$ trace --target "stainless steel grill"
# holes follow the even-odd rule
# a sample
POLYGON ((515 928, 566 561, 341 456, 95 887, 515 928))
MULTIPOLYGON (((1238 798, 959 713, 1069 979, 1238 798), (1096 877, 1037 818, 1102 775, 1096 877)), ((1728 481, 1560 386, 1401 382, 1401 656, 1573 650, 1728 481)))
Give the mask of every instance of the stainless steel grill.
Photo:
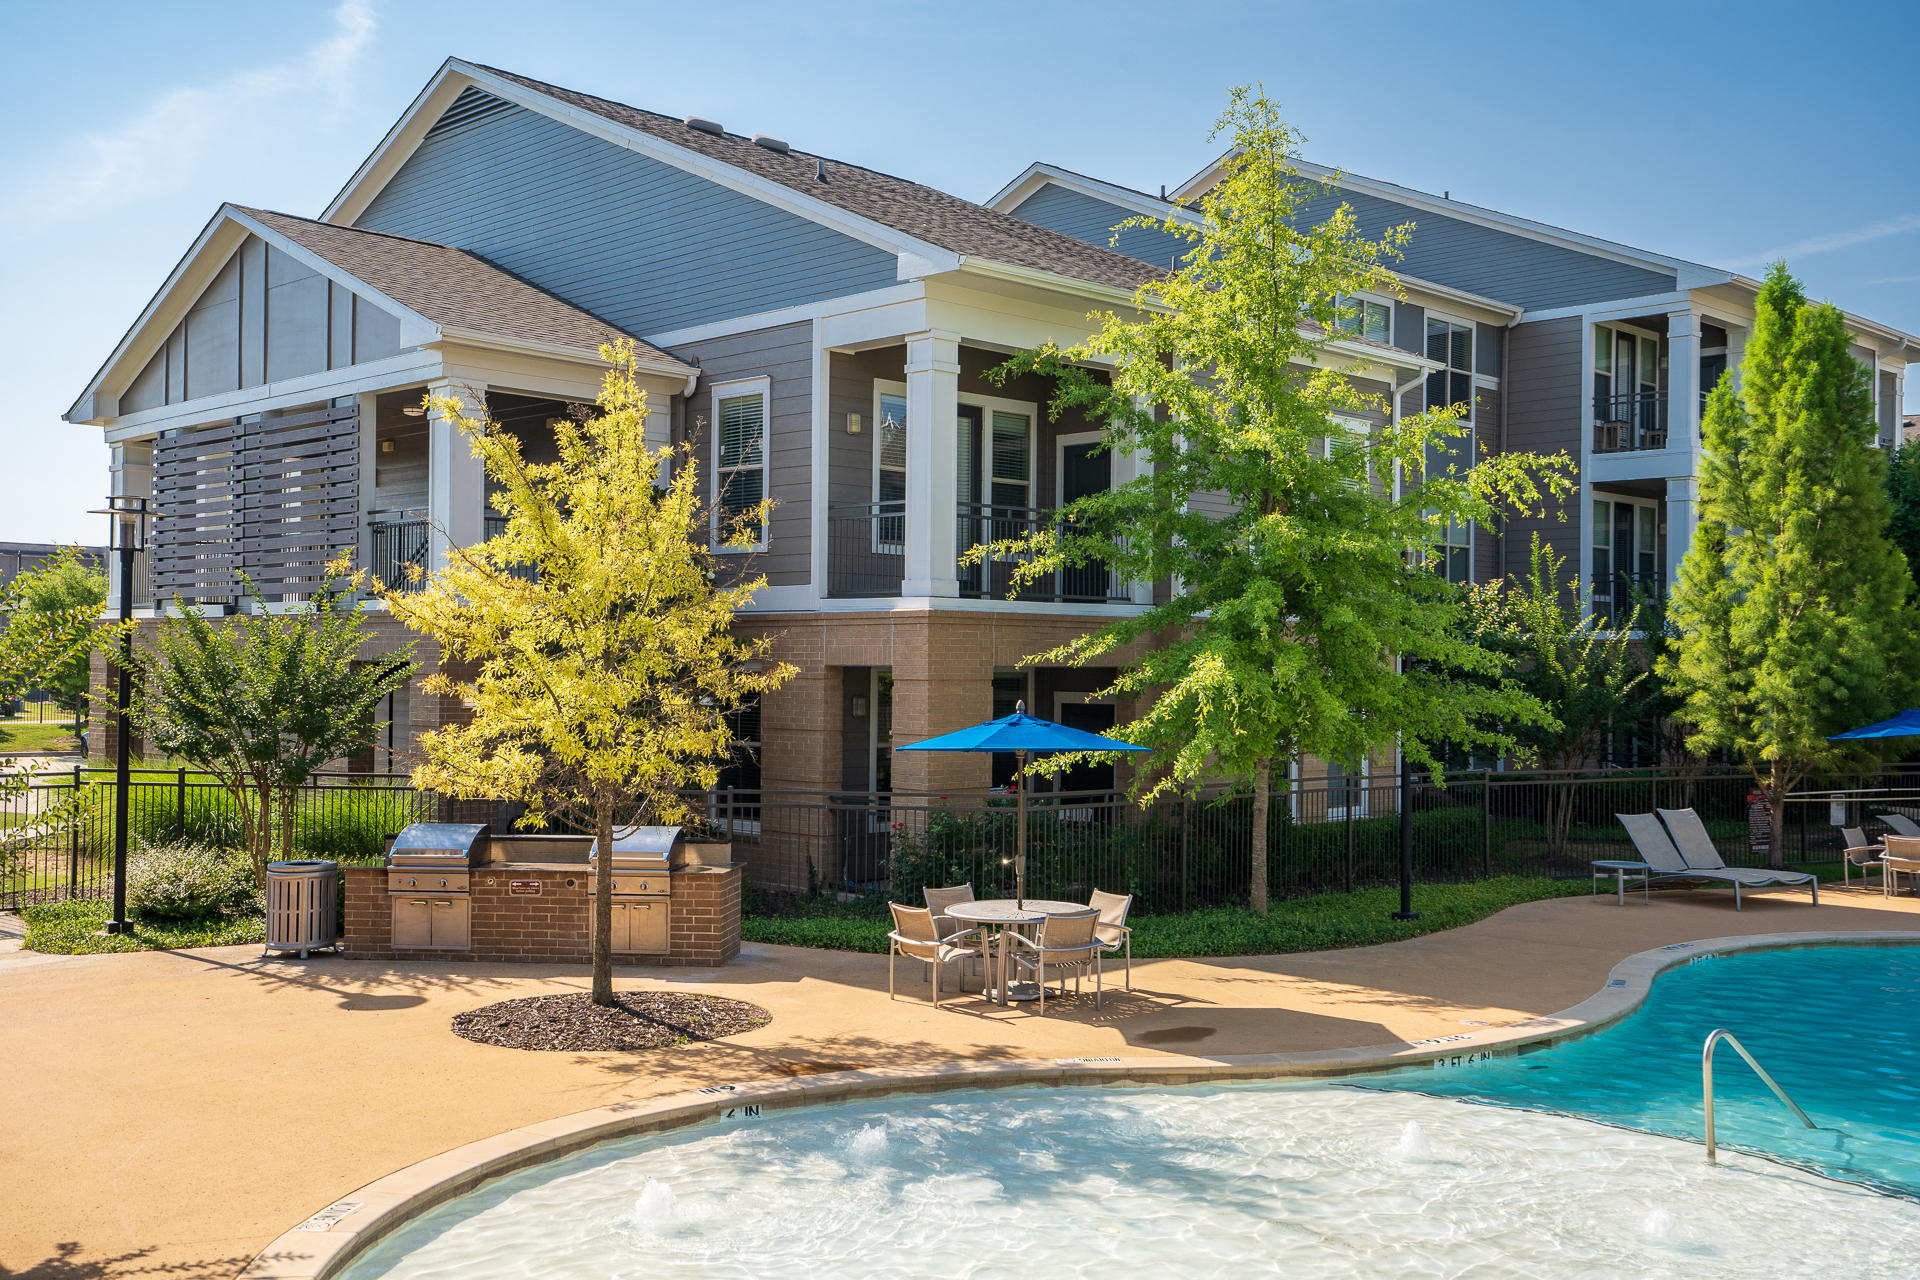
MULTIPOLYGON (((610 915, 613 952, 629 954, 664 954, 669 950, 670 872, 672 856, 684 838, 680 827, 627 826, 613 830, 610 855, 612 866, 612 909, 610 915)), ((598 841, 589 861, 596 866, 601 853, 598 841)))
POLYGON ((404 830, 390 847, 387 860, 389 896, 392 910, 392 946, 397 949, 469 950, 471 946, 470 868, 489 859, 491 831, 487 824, 415 823, 404 830))

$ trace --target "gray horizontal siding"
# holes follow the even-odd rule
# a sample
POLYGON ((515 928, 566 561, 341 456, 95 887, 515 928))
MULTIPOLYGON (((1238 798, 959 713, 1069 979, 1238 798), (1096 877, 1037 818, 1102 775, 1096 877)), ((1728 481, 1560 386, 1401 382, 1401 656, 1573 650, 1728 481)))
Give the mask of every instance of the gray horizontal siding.
MULTIPOLYGON (((432 132, 355 222, 359 226, 463 247, 628 331, 642 335, 880 288, 896 283, 896 256, 800 217, 525 109, 511 105, 432 132)), ((448 113, 471 111, 465 95, 448 113)))
MULTIPOLYGON (((1583 413, 1583 322, 1578 316, 1518 325, 1507 331, 1507 370, 1500 392, 1508 398, 1505 445, 1507 451, 1546 454, 1564 451, 1578 464, 1582 453, 1583 413)), ((1516 514, 1507 521, 1504 532, 1506 563, 1511 573, 1524 571, 1532 535, 1536 532, 1567 561, 1567 570, 1585 574, 1587 568, 1579 564, 1579 493, 1564 503, 1548 500, 1544 517, 1533 511, 1516 514)))
POLYGON ((1169 268, 1190 243, 1156 229, 1130 227, 1115 235, 1114 227, 1135 215, 1132 210, 1049 183, 1010 210, 1012 216, 1102 247, 1106 247, 1161 268, 1169 268))
POLYGON ((811 539, 812 325, 801 323, 674 347, 673 354, 700 367, 702 373, 694 395, 685 408, 686 425, 699 434, 699 466, 711 493, 712 455, 712 388, 717 384, 763 376, 770 378, 767 492, 774 502, 765 552, 753 558, 753 568, 775 586, 806 585, 811 579, 811 539))
POLYGON ((1302 220, 1312 225, 1323 221, 1344 201, 1352 207, 1361 233, 1376 238, 1388 229, 1409 222, 1416 224, 1403 260, 1395 266, 1409 275, 1535 309, 1666 292, 1675 288, 1674 276, 1412 207, 1364 193, 1347 191, 1315 194, 1303 202, 1302 220))

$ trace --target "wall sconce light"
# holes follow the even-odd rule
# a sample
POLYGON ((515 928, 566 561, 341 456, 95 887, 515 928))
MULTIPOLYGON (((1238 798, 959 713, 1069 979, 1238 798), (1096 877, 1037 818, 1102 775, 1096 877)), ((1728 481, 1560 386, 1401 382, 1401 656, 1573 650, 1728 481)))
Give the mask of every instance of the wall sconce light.
POLYGON ((867 696, 856 695, 852 700, 852 715, 856 718, 865 718, 868 713, 868 700, 867 696))
POLYGON ((862 414, 856 411, 848 413, 847 420, 847 433, 852 436, 861 434, 863 427, 862 414))
POLYGON ((396 452, 396 442, 390 439, 379 441, 379 452, 383 454, 390 454, 396 452))

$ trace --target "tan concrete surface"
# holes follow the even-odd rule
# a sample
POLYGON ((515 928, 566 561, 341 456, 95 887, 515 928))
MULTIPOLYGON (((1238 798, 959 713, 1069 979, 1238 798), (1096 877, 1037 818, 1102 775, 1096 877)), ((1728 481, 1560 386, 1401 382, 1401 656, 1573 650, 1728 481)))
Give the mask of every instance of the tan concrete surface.
POLYGON ((0 947, 0 1277, 230 1276, 280 1231, 381 1175, 477 1138, 604 1104, 726 1081, 941 1060, 1156 1054, 1227 1055, 1382 1045, 1552 1014, 1591 995, 1623 956, 1680 940, 1796 930, 1920 930, 1920 902, 1830 889, 1817 909, 1799 895, 1755 898, 1737 915, 1727 894, 1657 895, 1651 905, 1579 898, 1525 904, 1468 927, 1387 946, 1301 955, 1135 964, 1135 992, 1112 994, 1097 1014, 1088 999, 1000 1011, 972 995, 933 1011, 913 967, 902 964, 902 1000, 888 1002, 885 958, 756 946, 722 971, 623 971, 621 985, 713 990, 766 1006, 771 1025, 731 1040, 645 1055, 528 1053, 470 1044, 447 1030, 452 1014, 511 996, 585 988, 582 968, 260 959, 253 948, 50 959, 0 947))

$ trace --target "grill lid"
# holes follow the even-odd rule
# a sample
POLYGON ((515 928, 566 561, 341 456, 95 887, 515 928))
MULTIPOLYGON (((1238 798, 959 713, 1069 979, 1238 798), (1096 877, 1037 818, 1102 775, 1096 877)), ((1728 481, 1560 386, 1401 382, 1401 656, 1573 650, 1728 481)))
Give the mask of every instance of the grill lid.
MULTIPOLYGON (((665 868, 672 851, 682 838, 682 828, 677 826, 627 826, 615 828, 612 833, 612 860, 617 865, 665 868)), ((597 841, 593 857, 598 857, 599 849, 597 841)))
POLYGON ((469 866, 484 859, 490 840, 490 826, 486 824, 436 823, 416 823, 410 825, 395 838, 388 857, 389 864, 397 866, 444 865, 452 863, 469 866))

